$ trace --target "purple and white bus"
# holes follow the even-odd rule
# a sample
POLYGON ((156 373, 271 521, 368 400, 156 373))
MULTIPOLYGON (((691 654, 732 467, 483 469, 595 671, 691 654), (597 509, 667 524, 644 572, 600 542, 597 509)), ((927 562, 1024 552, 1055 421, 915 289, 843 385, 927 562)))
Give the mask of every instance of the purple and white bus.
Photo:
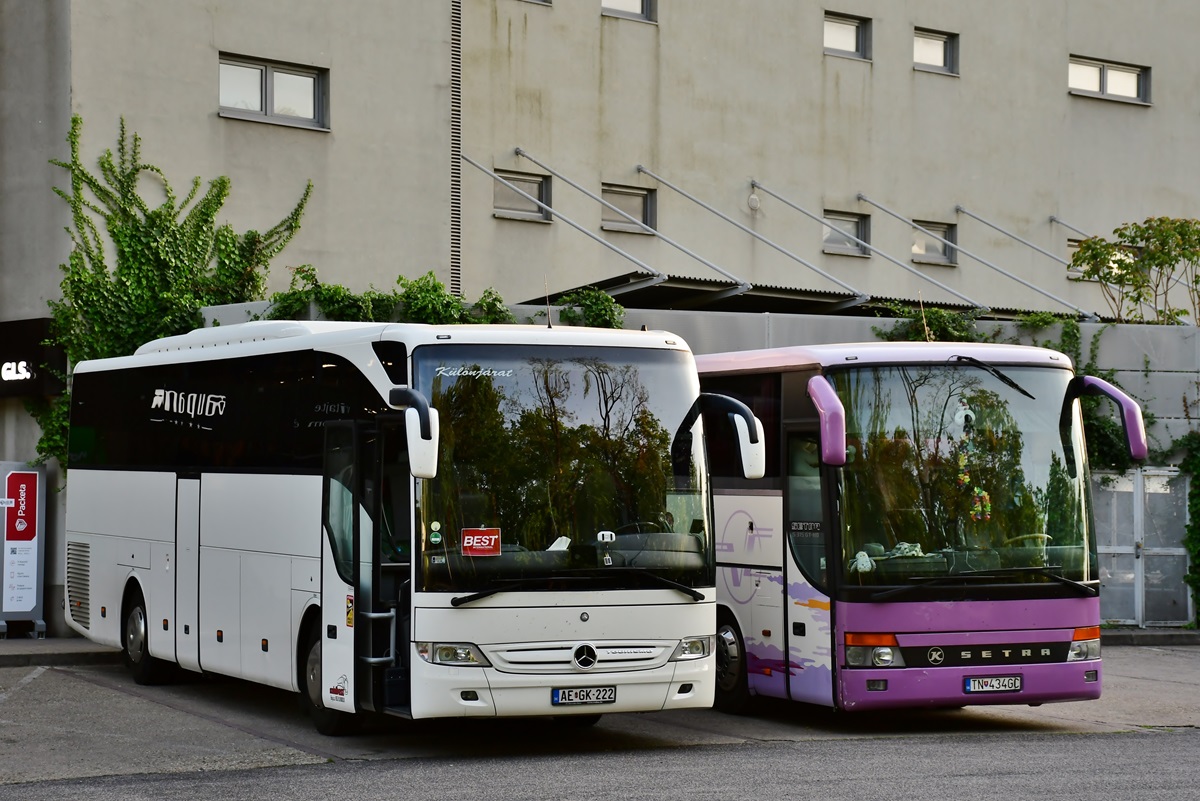
POLYGON ((763 479, 745 480, 735 452, 720 441, 708 442, 715 498, 718 578, 717 708, 743 711, 751 695, 782 698, 846 710, 1056 702, 1099 698, 1101 691, 1099 580, 1080 396, 1106 395, 1120 410, 1132 459, 1145 459, 1147 444, 1140 408, 1128 395, 1101 379, 1076 375, 1067 355, 1041 348, 979 343, 859 343, 746 351, 696 356, 703 391, 730 395, 746 403, 765 426, 767 467, 763 479))

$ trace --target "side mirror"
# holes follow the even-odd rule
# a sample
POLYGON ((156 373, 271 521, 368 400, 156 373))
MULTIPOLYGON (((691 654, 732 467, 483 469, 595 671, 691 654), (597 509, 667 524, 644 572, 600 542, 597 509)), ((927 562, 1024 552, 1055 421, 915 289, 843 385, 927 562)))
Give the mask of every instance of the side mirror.
POLYGON ((690 430, 702 413, 724 411, 730 420, 738 440, 738 448, 745 479, 759 479, 765 475, 766 455, 764 430, 761 422, 743 402, 725 395, 702 392, 693 403, 676 432, 671 447, 671 457, 676 475, 684 475, 692 442, 690 430))
POLYGON ((1140 405, 1127 394, 1105 380, 1091 376, 1077 376, 1069 383, 1060 416, 1060 430, 1068 431, 1073 402, 1081 396, 1105 396, 1116 404, 1120 410, 1129 454, 1134 461, 1144 461, 1148 455, 1148 442, 1140 405))
POLYGON ((834 388, 825 376, 817 375, 810 379, 807 386, 807 391, 817 410, 820 424, 821 459, 823 463, 833 466, 842 466, 846 464, 847 458, 845 413, 844 407, 834 388))
POLYGON ((753 435, 750 431, 746 418, 738 414, 731 412, 729 416, 733 423, 736 432, 744 477, 748 479, 760 479, 765 475, 766 459, 764 430, 761 421, 751 413, 750 418, 754 424, 754 430, 753 435))
POLYGON ((428 479, 436 477, 438 460, 439 430, 439 418, 437 410, 429 406, 428 402, 422 394, 409 387, 398 387, 391 391, 389 401, 392 406, 405 407, 405 423, 410 471, 414 477, 428 479))

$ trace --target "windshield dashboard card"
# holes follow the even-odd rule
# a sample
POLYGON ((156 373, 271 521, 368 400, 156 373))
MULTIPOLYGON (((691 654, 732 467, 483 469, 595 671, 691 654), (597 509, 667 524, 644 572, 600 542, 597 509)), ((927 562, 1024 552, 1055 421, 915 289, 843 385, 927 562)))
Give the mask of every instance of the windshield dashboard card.
POLYGON ((969 677, 964 679, 964 692, 969 693, 1008 692, 1020 692, 1022 688, 1022 676, 984 677, 969 677))
POLYGON ((552 689, 552 705, 557 706, 564 705, 609 704, 616 703, 616 686, 610 686, 600 687, 558 688, 552 689))

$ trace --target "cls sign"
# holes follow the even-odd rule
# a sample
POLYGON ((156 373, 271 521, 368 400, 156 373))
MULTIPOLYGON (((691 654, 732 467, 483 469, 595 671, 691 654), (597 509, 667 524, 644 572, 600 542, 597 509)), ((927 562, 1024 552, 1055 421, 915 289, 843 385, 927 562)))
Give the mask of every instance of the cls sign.
POLYGON ((4 381, 20 381, 32 379, 33 375, 28 366, 27 361, 11 361, 0 364, 0 378, 4 381))

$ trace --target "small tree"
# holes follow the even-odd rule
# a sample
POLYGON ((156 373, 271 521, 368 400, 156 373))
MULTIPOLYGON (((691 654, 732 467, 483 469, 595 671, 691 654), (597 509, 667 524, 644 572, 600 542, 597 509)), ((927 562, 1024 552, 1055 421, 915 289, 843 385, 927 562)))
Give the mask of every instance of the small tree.
MULTIPOLYGON (((215 222, 231 188, 228 177, 215 178, 201 194, 201 178, 195 177, 185 198, 180 202, 161 168, 141 162, 141 139, 136 133, 129 137, 122 118, 116 156, 108 149, 99 158, 97 175, 84 166, 80 154, 81 116, 74 115, 68 136, 70 160, 51 162, 69 172, 71 189, 52 188, 71 208, 72 225, 66 229, 74 246, 66 264, 62 264, 61 299, 51 300, 51 341, 64 349, 69 366, 83 360, 132 354, 143 343, 161 337, 183 333, 202 324, 200 307, 257 300, 262 298, 269 263, 294 237, 313 187, 309 181, 297 205, 284 219, 263 234, 253 230, 238 235, 230 225, 215 222), (146 177, 158 185, 165 199, 154 207, 138 192, 146 177), (116 253, 111 268, 107 260, 106 240, 116 253)), ((50 401, 31 402, 27 407, 43 431, 37 449, 41 461, 54 456, 66 468, 69 392, 50 401)))
POLYGON ((1140 223, 1128 223, 1115 229, 1112 238, 1094 237, 1084 240, 1072 258, 1071 266, 1081 272, 1080 280, 1097 280, 1113 317, 1119 322, 1180 324, 1190 313, 1193 321, 1200 320, 1200 220, 1151 217, 1140 223), (1180 296, 1186 299, 1181 306, 1180 296))

